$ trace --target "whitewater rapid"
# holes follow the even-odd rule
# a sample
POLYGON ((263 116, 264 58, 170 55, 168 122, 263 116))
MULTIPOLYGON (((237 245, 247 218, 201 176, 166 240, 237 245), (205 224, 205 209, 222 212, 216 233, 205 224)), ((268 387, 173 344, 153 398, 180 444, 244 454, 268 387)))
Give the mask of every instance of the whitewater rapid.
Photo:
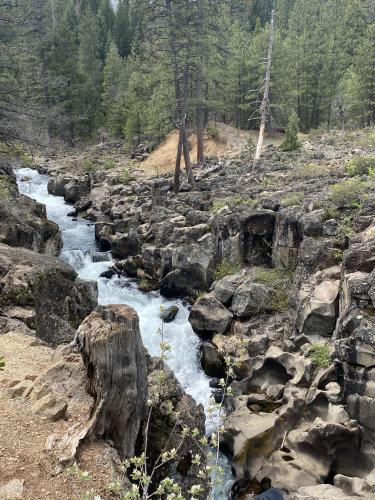
MULTIPOLYGON (((63 247, 60 258, 71 265, 82 279, 97 280, 99 293, 98 298, 99 304, 126 304, 134 308, 139 316, 141 336, 144 344, 152 356, 159 356, 161 339, 160 330, 161 324, 160 315, 161 307, 178 306, 179 311, 174 321, 163 325, 164 341, 171 346, 167 362, 185 391, 192 396, 197 403, 201 403, 207 413, 212 390, 209 386, 209 379, 201 368, 198 355, 199 341, 188 320, 189 310, 181 300, 166 300, 157 292, 142 293, 133 280, 115 276, 110 279, 99 277, 101 273, 113 265, 110 252, 99 252, 95 239, 95 225, 84 219, 67 216, 72 209, 71 205, 66 204, 63 198, 49 194, 47 187, 49 177, 29 168, 23 168, 16 171, 18 186, 20 192, 45 205, 48 218, 58 224, 63 237, 63 247)), ((228 489, 232 481, 229 464, 223 456, 222 465, 225 469, 225 485, 215 492, 214 498, 218 500, 228 498, 228 489)), ((215 422, 207 418, 206 429, 208 435, 212 430, 215 422)))

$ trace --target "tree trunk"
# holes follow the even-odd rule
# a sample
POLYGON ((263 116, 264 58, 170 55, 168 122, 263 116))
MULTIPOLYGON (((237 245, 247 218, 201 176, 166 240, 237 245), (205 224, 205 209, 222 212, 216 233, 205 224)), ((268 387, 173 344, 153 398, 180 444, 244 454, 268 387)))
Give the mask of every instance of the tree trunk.
POLYGON ((175 192, 178 192, 180 187, 181 164, 182 151, 183 145, 183 132, 181 126, 179 129, 179 137, 177 149, 175 168, 174 179, 174 188, 175 192))
POLYGON ((64 455, 60 460, 64 463, 71 462, 74 458, 81 441, 89 436, 111 439, 122 457, 129 457, 133 456, 137 439, 146 413, 147 373, 145 353, 140 334, 138 315, 132 308, 124 305, 109 305, 104 307, 99 307, 85 319, 78 329, 76 339, 87 372, 86 390, 93 398, 93 404, 89 420, 83 424, 80 428, 71 430, 73 434, 64 438, 64 455))
POLYGON ((260 159, 264 137, 264 133, 267 119, 267 115, 269 110, 269 93, 271 72, 272 58, 273 45, 274 35, 274 22, 275 12, 273 9, 271 16, 270 31, 268 53, 267 58, 267 62, 265 82, 264 94, 261 106, 261 118, 259 134, 255 157, 255 163, 260 159))
POLYGON ((188 181, 190 184, 194 182, 194 179, 190 157, 190 152, 189 147, 186 130, 185 125, 182 130, 182 131, 183 152, 184 156, 185 166, 188 178, 188 181))
POLYGON ((197 164, 199 165, 203 164, 204 158, 204 109, 202 100, 203 98, 203 56, 204 52, 203 41, 203 17, 202 0, 198 0, 197 25, 197 37, 198 41, 197 46, 198 51, 197 55, 196 78, 196 95, 195 95, 197 104, 196 107, 196 125, 197 147, 197 164))

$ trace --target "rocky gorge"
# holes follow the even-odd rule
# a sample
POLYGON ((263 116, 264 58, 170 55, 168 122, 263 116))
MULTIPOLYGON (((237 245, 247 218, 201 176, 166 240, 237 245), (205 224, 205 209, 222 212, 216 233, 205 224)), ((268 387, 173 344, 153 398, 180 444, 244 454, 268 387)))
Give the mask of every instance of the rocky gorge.
MULTIPOLYGON (((333 133, 310 138, 299 153, 285 154, 270 146, 255 170, 246 158, 208 162, 204 168, 196 169, 194 186, 184 182, 179 193, 173 193, 171 175, 143 177, 134 165, 125 171, 104 168, 100 155, 89 172, 79 168, 73 170, 58 159, 37 163, 36 170, 49 176, 48 193, 63 197, 71 206, 70 216, 91 225, 102 252, 111 251, 114 261, 100 268, 102 279, 110 284, 120 278, 135 280, 145 293, 159 289, 164 298, 181 298, 189 303, 189 322, 199 338, 200 362, 217 400, 224 400, 226 415, 220 448, 229 456, 236 481, 232 494, 250 496, 265 475, 293 499, 375 498, 374 414, 375 402, 373 393, 375 276, 374 183, 370 170, 360 165, 374 154, 375 145, 359 133, 350 139, 345 134, 333 133), (226 377, 228 358, 234 362, 225 394, 219 380, 226 377)), ((137 318, 128 308, 105 305, 96 308, 98 288, 54 256, 62 249, 58 228, 47 220, 43 209, 17 193, 13 173, 5 167, 2 174, 9 184, 6 195, 17 201, 6 206, 31 206, 32 219, 29 226, 22 215, 2 218, 0 255, 2 338, 16 330, 35 335, 52 348, 76 337, 76 345, 56 348, 61 367, 73 363, 78 375, 68 380, 80 380, 82 422, 67 430, 54 451, 63 464, 71 462, 81 441, 109 436, 121 457, 134 454, 145 411, 146 379, 152 380, 159 367, 142 350, 137 318), (124 436, 111 420, 113 404, 130 432, 124 436), (109 376, 113 358, 124 371, 109 376), (115 332, 122 331, 132 339, 123 345, 115 332), (138 409, 130 418, 129 407, 138 409), (14 227, 19 227, 19 237, 15 237, 14 227)), ((194 403, 170 372, 164 396, 203 432, 204 416, 202 407, 194 403)), ((39 378, 7 383, 14 396, 38 400, 39 378)), ((160 404, 150 441, 160 444, 160 423, 165 417, 160 404)), ((59 400, 56 406, 69 415, 75 398, 66 405, 59 400)), ((185 490, 196 475, 193 465, 184 480, 185 490)), ((167 474, 181 474, 179 466, 167 474)), ((190 443, 181 453, 186 457, 190 443)))

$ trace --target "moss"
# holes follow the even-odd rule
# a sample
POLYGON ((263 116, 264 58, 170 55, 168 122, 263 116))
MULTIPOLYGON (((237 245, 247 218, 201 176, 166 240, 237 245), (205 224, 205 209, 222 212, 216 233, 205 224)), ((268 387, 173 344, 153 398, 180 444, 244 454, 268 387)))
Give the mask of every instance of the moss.
POLYGON ((223 278, 226 276, 235 274, 239 272, 241 268, 239 263, 235 263, 231 262, 226 259, 223 259, 218 265, 215 270, 213 274, 213 277, 215 281, 223 278))
POLYGON ((288 207, 300 204, 304 198, 304 196, 305 196, 303 192, 294 192, 296 193, 291 193, 283 198, 282 200, 282 204, 284 207, 288 207))
POLYGON ((4 200, 8 200, 11 196, 13 192, 12 186, 8 177, 0 174, 0 199, 4 201, 4 200))
POLYGON ((309 354, 310 358, 311 358, 314 365, 319 368, 327 368, 331 362, 331 358, 329 346, 326 344, 313 344, 310 349, 309 354))

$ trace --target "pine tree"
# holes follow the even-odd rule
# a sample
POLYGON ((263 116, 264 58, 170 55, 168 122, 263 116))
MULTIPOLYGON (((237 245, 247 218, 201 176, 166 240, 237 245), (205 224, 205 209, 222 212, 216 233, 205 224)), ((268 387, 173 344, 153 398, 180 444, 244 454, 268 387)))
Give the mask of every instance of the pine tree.
POLYGON ((296 113, 291 113, 286 130, 285 137, 280 147, 282 150, 288 152, 293 151, 299 148, 300 144, 298 140, 298 129, 299 131, 298 122, 298 118, 296 113))
POLYGON ((114 29, 114 37, 120 56, 124 58, 129 56, 131 49, 132 41, 134 33, 130 21, 129 8, 129 4, 128 0, 120 0, 117 8, 115 16, 114 29))
POLYGON ((99 26, 100 52, 100 57, 103 62, 105 61, 107 52, 109 48, 109 43, 114 26, 115 14, 112 7, 110 0, 100 0, 97 16, 99 26))
POLYGON ((119 56, 117 48, 114 42, 112 42, 109 49, 103 73, 103 81, 102 104, 105 117, 105 123, 111 133, 115 136, 121 136, 126 122, 124 106, 124 100, 125 74, 124 62, 120 56, 119 56))

